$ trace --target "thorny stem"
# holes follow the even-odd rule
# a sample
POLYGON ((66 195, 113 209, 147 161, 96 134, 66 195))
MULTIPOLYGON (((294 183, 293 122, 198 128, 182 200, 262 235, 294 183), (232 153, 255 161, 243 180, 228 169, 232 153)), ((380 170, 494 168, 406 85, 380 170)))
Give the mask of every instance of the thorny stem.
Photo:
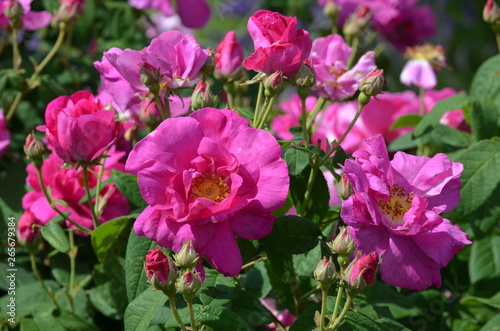
POLYGON ((194 314, 192 300, 186 300, 188 310, 190 319, 191 327, 192 331, 197 331, 196 325, 196 321, 194 317, 194 314))
POLYGON ((61 46, 64 40, 66 29, 65 25, 61 25, 58 37, 53 47, 40 64, 36 67, 34 72, 28 81, 26 90, 18 92, 12 104, 7 113, 6 117, 6 121, 10 121, 14 114, 20 102, 25 94, 35 87, 32 85, 35 83, 41 73, 47 65, 52 59, 55 55, 61 46))
POLYGON ((182 331, 188 331, 182 321, 178 313, 175 300, 175 295, 173 292, 172 294, 168 294, 168 299, 171 309, 173 315, 175 319, 182 331))
POLYGON ((30 256, 31 264, 33 271, 36 277, 40 283, 42 287, 46 292, 49 296, 52 302, 54 303, 58 310, 60 310, 60 308, 55 298, 51 292, 47 287, 42 277, 41 276, 37 267, 36 258, 34 252, 30 252, 30 256))
POLYGON ((84 227, 83 227, 71 219, 58 209, 55 203, 47 190, 47 189, 43 181, 42 173, 41 171, 41 167, 36 167, 37 171, 38 182, 41 189, 47 201, 53 210, 57 212, 63 219, 68 221, 73 225, 77 227, 82 232, 90 234, 91 232, 90 230, 84 227))
POLYGON ((84 185, 87 196, 89 207, 91 211, 94 228, 94 230, 97 229, 98 225, 98 219, 94 206, 91 195, 91 191, 89 185, 89 179, 88 174, 89 170, 87 165, 83 165, 82 168, 84 183, 84 185))
POLYGON ((339 311, 340 303, 343 296, 344 291, 343 290, 343 285, 340 283, 339 283, 336 300, 331 320, 333 321, 337 318, 339 311))
POLYGON ((340 315, 337 319, 333 320, 329 327, 329 328, 333 330, 337 330, 341 323, 345 317, 347 313, 351 307, 352 306, 353 298, 351 295, 348 295, 346 302, 342 311, 340 315))

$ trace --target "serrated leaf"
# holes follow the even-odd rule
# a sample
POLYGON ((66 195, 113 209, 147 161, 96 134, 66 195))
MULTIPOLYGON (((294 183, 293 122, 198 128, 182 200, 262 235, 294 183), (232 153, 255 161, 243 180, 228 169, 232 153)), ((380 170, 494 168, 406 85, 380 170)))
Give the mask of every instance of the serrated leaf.
POLYGON ((234 312, 224 307, 220 306, 206 306, 196 311, 195 312, 195 320, 200 321, 205 324, 212 327, 216 330, 221 331, 248 330, 253 330, 245 319, 234 312))
POLYGON ((142 197, 137 181, 137 176, 130 174, 121 172, 113 169, 112 172, 112 181, 114 182, 118 189, 125 197, 130 202, 132 209, 136 209, 143 208, 147 206, 147 204, 142 197))
POLYGON ((475 242, 472 246, 469 264, 469 273, 471 282, 475 293, 483 296, 500 291, 500 236, 491 236, 475 242))
MULTIPOLYGON (((304 217, 308 218, 314 221, 320 222, 329 210, 329 199, 330 199, 328 186, 324 176, 318 169, 311 192, 311 197, 305 209, 304 217)), ((290 195, 298 212, 300 212, 303 208, 304 197, 306 192, 310 175, 312 168, 308 166, 297 176, 290 175, 290 195)))
POLYGON ((487 139, 492 137, 497 127, 497 123, 498 113, 496 107, 497 107, 492 101, 486 100, 475 100, 472 105, 469 116, 470 116, 470 122, 474 135, 477 140, 487 139))
POLYGON ((145 237, 140 237, 136 235, 134 231, 130 231, 126 252, 125 265, 125 273, 127 297, 129 302, 131 302, 147 288, 147 277, 144 270, 144 265, 145 257, 148 251, 156 247, 156 243, 145 237))
POLYGON ((241 279, 241 285, 247 290, 262 298, 266 297, 271 292, 272 288, 267 272, 264 261, 260 261, 253 266, 241 279))
POLYGON ((148 290, 143 292, 130 303, 126 309, 124 319, 125 331, 141 331, 147 329, 159 310, 163 307, 167 299, 166 295, 161 291, 148 290))
POLYGON ((448 98, 444 99, 438 102, 434 107, 418 124, 413 132, 413 138, 417 138, 431 131, 435 126, 439 124, 439 121, 444 114, 449 111, 460 109, 466 106, 470 101, 470 97, 465 94, 460 93, 448 98))
POLYGON ((413 132, 409 132, 397 138, 389 144, 388 149, 391 152, 401 151, 406 150, 413 149, 417 147, 417 143, 414 139, 413 136, 413 132))
POLYGON ((44 239, 55 249, 62 253, 66 253, 70 250, 70 246, 68 238, 62 228, 59 224, 55 222, 49 221, 45 226, 41 228, 41 233, 44 239))
POLYGON ((500 315, 496 315, 496 316, 490 319, 479 331, 498 331, 500 328, 500 315))
POLYGON ((368 317, 352 311, 348 311, 346 316, 339 330, 344 330, 367 331, 382 331, 381 327, 373 320, 368 317))
POLYGON ((405 114, 407 115, 403 115, 394 121, 394 123, 390 126, 390 130, 394 130, 399 128, 410 127, 414 127, 419 123, 422 118, 422 116, 418 114, 405 114))
POLYGON ((130 231, 131 221, 137 218, 138 214, 134 214, 116 218, 105 223, 101 225, 91 233, 91 240, 92 246, 96 255, 98 259, 101 263, 105 260, 107 255, 110 253, 112 249, 119 241, 120 236, 123 236, 128 229, 130 231))
POLYGON ((476 97, 481 100, 486 99, 497 99, 500 94, 500 72, 498 69, 500 66, 500 55, 495 55, 484 62, 479 68, 475 74, 472 81, 470 88, 470 94, 476 97))
POLYGON ((445 144, 453 147, 464 148, 469 146, 474 143, 473 137, 468 133, 464 131, 453 129, 451 127, 439 124, 432 130, 432 140, 437 142, 440 144, 445 144))
POLYGON ((300 148, 295 146, 288 146, 284 151, 283 159, 284 159, 288 166, 289 174, 292 175, 299 175, 309 164, 310 159, 309 154, 304 148, 300 148))
POLYGON ((462 218, 469 215, 488 200, 500 182, 500 153, 500 142, 493 140, 484 140, 473 145, 458 157, 457 161, 463 163, 464 170, 461 176, 462 187, 460 191, 461 195, 461 199, 455 211, 453 211, 453 215, 458 215, 462 218))

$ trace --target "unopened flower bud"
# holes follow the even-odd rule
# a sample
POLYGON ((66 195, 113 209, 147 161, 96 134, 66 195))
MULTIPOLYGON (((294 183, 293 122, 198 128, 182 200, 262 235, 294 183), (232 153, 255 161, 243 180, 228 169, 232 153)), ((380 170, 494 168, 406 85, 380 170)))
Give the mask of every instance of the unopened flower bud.
POLYGON ((147 87, 152 94, 156 95, 159 93, 160 87, 161 75, 159 69, 154 67, 146 61, 140 65, 140 79, 143 84, 147 87))
POLYGON ((22 21, 24 14, 24 10, 22 6, 19 1, 14 1, 9 3, 8 3, 6 8, 4 10, 4 14, 10 21, 10 26, 15 29, 20 29, 22 26, 22 21))
POLYGON ((326 285, 328 286, 335 281, 336 276, 337 272, 334 264, 330 257, 330 259, 324 258, 323 260, 319 262, 313 274, 315 279, 322 285, 326 285))
POLYGON ((487 1, 483 10, 483 20, 487 23, 494 25, 499 25, 500 23, 500 9, 499 7, 494 0, 487 0, 487 1))
POLYGON ((373 282, 376 273, 378 262, 378 258, 376 252, 372 252, 371 254, 359 256, 347 266, 344 276, 344 283, 348 290, 352 295, 356 295, 360 293, 373 282))
POLYGON ((293 75, 293 80, 296 86, 300 89, 309 89, 315 85, 316 81, 316 76, 314 68, 309 60, 305 60, 302 64, 297 72, 293 75))
POLYGON ((342 9, 342 7, 334 0, 327 0, 325 6, 323 10, 324 16, 329 17, 332 21, 336 22, 339 15, 342 9))
POLYGON ((167 255, 160 249, 155 249, 147 251, 145 269, 149 281, 156 289, 164 291, 172 291, 172 289, 175 289, 175 283, 178 277, 178 272, 177 268, 171 258, 167 255))
POLYGON ((178 288, 178 292, 184 296, 188 300, 194 300, 194 294, 200 289, 202 282, 199 276, 191 271, 192 270, 188 270, 180 277, 178 288))
POLYGON ((350 255, 354 253, 355 245, 352 237, 348 228, 346 227, 340 227, 339 233, 332 242, 328 243, 328 245, 334 254, 346 255, 350 255))
POLYGON ((371 16, 372 18, 372 13, 368 7, 364 5, 359 5, 354 13, 349 16, 346 22, 343 27, 343 31, 346 36, 353 36, 360 35, 368 26, 370 22, 371 16))
POLYGON ((213 48, 209 48, 208 51, 208 56, 205 63, 201 69, 202 72, 208 75, 213 73, 215 68, 215 51, 213 48))
POLYGON ((189 240, 184 242, 183 246, 179 252, 179 253, 175 255, 175 261, 177 265, 178 266, 182 268, 193 268, 198 265, 199 261, 199 257, 195 250, 193 246, 192 241, 189 240))
POLYGON ((27 157, 35 163, 35 167, 42 164, 46 149, 45 146, 41 140, 36 137, 34 133, 31 133, 27 136, 24 147, 24 151, 27 157))
POLYGON ((29 248, 37 245, 39 236, 40 228, 36 225, 42 225, 42 222, 35 218, 34 213, 27 209, 19 219, 17 226, 17 235, 18 241, 21 245, 26 246, 29 248))
POLYGON ((343 174, 340 181, 337 186, 338 188, 338 193, 341 199, 345 201, 346 200, 354 193, 353 189, 346 174, 343 174))
POLYGON ((211 91, 210 89, 210 85, 203 81, 199 81, 196 86, 193 92, 191 99, 191 107, 193 111, 195 111, 207 107, 215 107, 217 102, 216 101, 217 99, 211 91))
POLYGON ((283 73, 280 71, 278 71, 268 76, 263 80, 266 95, 271 97, 276 95, 283 91, 285 83, 283 79, 283 73))
POLYGON ((359 90, 365 94, 369 96, 375 96, 381 93, 386 82, 384 76, 384 70, 382 69, 378 70, 374 69, 376 70, 371 71, 368 75, 364 77, 360 84, 359 90))

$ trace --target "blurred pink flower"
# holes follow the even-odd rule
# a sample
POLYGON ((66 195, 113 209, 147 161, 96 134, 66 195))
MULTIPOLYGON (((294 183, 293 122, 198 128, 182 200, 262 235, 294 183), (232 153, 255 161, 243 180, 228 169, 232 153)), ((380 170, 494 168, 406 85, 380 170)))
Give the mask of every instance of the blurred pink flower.
POLYGON ((346 99, 352 96, 357 90, 362 79, 373 70, 376 68, 374 57, 374 52, 370 51, 364 54, 353 68, 347 68, 347 62, 353 50, 346 44, 341 36, 336 34, 325 37, 316 39, 313 44, 310 58, 316 72, 316 84, 313 89, 317 90, 322 97, 332 100, 337 101, 346 99))
POLYGON ((243 50, 241 46, 236 38, 235 31, 229 31, 225 36, 221 42, 217 47, 215 53, 215 69, 221 76, 225 78, 229 78, 233 74, 239 69, 240 69, 243 62, 244 57, 243 50))
MULTIPOLYGON (((274 117, 271 123, 271 129, 279 139, 290 140, 295 136, 288 130, 292 127, 300 125, 299 119, 302 113, 302 108, 301 99, 298 94, 293 94, 288 101, 283 101, 279 103, 279 107, 284 111, 284 114, 278 115, 274 117)), ((309 112, 313 109, 317 102, 317 98, 313 96, 306 97, 306 108, 309 112)))
MULTIPOLYGON (((456 109, 448 112, 444 114, 440 121, 441 124, 446 125, 452 128, 470 132, 471 128, 466 122, 463 113, 462 109, 456 109)), ((441 90, 430 90, 426 91, 424 96, 426 112, 431 111, 434 106, 441 100, 451 97, 457 94, 457 92, 451 88, 445 88, 441 90)))
POLYGON ((10 132, 7 128, 7 123, 4 116, 2 107, 1 109, 0 107, 0 158, 8 148, 10 144, 10 132))
MULTIPOLYGON (((93 229, 92 216, 88 204, 79 204, 79 202, 86 194, 83 183, 83 173, 81 167, 62 168, 64 161, 55 153, 51 153, 49 157, 45 159, 41 170, 45 186, 49 189, 56 204, 59 210, 71 212, 69 217, 77 223, 82 226, 89 229, 93 229), (57 199, 66 202, 67 206, 57 203, 57 199)), ((25 194, 22 201, 23 209, 30 210, 41 223, 45 224, 58 214, 51 208, 44 195, 38 182, 37 172, 34 164, 29 164, 26 169, 28 174, 26 181, 27 185, 33 190, 25 194)), ((124 216, 129 210, 129 206, 128 202, 112 183, 103 187, 101 196, 107 197, 100 200, 102 204, 106 200, 106 206, 99 218, 99 223, 103 223, 117 217, 124 216)), ((105 169, 102 181, 104 181, 111 176, 111 169, 116 169, 120 171, 124 171, 124 165, 118 161, 125 154, 116 152, 112 149, 107 153, 111 156, 105 159, 105 169)), ((94 174, 98 172, 99 167, 89 167, 89 185, 91 189, 95 187, 97 183, 96 177, 94 174)), ((67 222, 68 228, 75 228, 71 223, 67 222)))
POLYGON ((45 113, 45 117, 46 125, 39 126, 37 129, 45 132, 48 142, 53 148, 56 153, 67 163, 84 162, 90 162, 97 158, 114 143, 121 130, 122 126, 116 123, 113 111, 103 109, 101 103, 94 100, 94 96, 89 91, 79 91, 70 96, 62 96, 55 99, 48 104, 45 113))
POLYGON ((31 31, 40 29, 46 27, 50 23, 52 16, 48 11, 31 11, 31 4, 33 0, 0 0, 0 30, 6 30, 9 28, 10 20, 5 13, 17 3, 22 7, 23 12, 21 29, 31 31))
POLYGON ((390 162, 384 140, 381 134, 367 140, 368 150, 359 150, 353 154, 356 160, 346 159, 344 170, 355 192, 342 204, 341 217, 350 229, 358 250, 366 254, 374 251, 383 259, 380 265, 381 279, 389 285, 418 290, 423 290, 434 284, 439 287, 441 283, 440 268, 445 267, 457 252, 462 251, 462 245, 472 243, 467 239, 468 235, 439 214, 453 210, 459 202, 460 175, 463 170, 463 164, 456 162, 451 162, 445 154, 438 154, 431 158, 410 155, 399 151, 390 162))
MULTIPOLYGON (((203 28, 208 22, 211 15, 211 9, 206 0, 177 0, 177 12, 181 20, 183 25, 189 28, 203 28)), ((149 9, 156 10, 168 17, 174 15, 175 11, 170 0, 128 0, 129 4, 133 7, 140 10, 145 10, 149 9)))
POLYGON ((138 236, 146 236, 160 245, 178 252, 186 240, 191 240, 196 251, 207 258, 216 269, 227 276, 235 276, 241 271, 242 259, 234 236, 249 239, 258 239, 270 233, 275 217, 270 213, 283 205, 288 194, 289 178, 286 164, 281 158, 281 147, 267 131, 250 128, 248 121, 228 109, 221 110, 205 108, 194 112, 188 117, 167 119, 160 124, 158 128, 136 144, 128 159, 126 166, 127 170, 137 175, 142 196, 149 205, 136 220, 134 229, 138 236))
POLYGON ((40 229, 35 225, 41 225, 41 223, 30 210, 25 210, 21 217, 19 219, 17 226, 17 235, 19 242, 23 245, 30 244, 34 242, 39 233, 40 229))
POLYGON ((423 59, 417 59, 413 60, 409 60, 405 65, 401 73, 400 78, 401 82, 408 86, 414 85, 420 88, 425 89, 430 89, 434 88, 437 84, 437 79, 434 70, 431 65, 427 60, 423 59))
MULTIPOLYGON (((273 315, 277 317, 278 321, 280 321, 283 326, 292 326, 297 318, 287 309, 284 309, 281 313, 278 309, 276 300, 272 298, 259 298, 260 302, 262 303, 264 307, 268 309, 273 315)), ((267 329, 272 330, 277 330, 277 327, 275 323, 270 324, 266 325, 267 329)))
POLYGON ((249 33, 253 40, 255 52, 245 59, 244 63, 244 67, 249 70, 271 74, 277 71, 282 71, 284 76, 289 77, 299 69, 301 65, 308 57, 311 51, 312 41, 307 31, 301 29, 297 29, 297 17, 285 17, 279 13, 266 10, 259 10, 250 17, 247 26, 249 33))

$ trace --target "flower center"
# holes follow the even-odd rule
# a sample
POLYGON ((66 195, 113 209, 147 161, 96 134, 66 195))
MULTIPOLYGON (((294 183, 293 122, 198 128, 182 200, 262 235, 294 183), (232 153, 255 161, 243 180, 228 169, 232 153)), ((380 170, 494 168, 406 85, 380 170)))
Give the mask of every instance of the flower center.
POLYGON ((438 70, 446 66, 446 58, 445 51, 443 47, 439 45, 434 45, 427 43, 423 45, 419 45, 412 47, 407 47, 405 53, 405 57, 409 59, 423 59, 429 62, 432 66, 438 70))
POLYGON ((230 192, 229 188, 221 176, 213 174, 204 174, 201 176, 193 179, 191 187, 191 198, 195 199, 200 197, 204 197, 218 203, 222 201, 228 196, 230 192))
POLYGON ((396 184, 388 186, 390 193, 390 199, 387 201, 379 201, 378 204, 382 213, 390 220, 392 225, 400 225, 404 223, 404 215, 411 207, 413 196, 413 191, 407 194, 404 188, 396 184))

